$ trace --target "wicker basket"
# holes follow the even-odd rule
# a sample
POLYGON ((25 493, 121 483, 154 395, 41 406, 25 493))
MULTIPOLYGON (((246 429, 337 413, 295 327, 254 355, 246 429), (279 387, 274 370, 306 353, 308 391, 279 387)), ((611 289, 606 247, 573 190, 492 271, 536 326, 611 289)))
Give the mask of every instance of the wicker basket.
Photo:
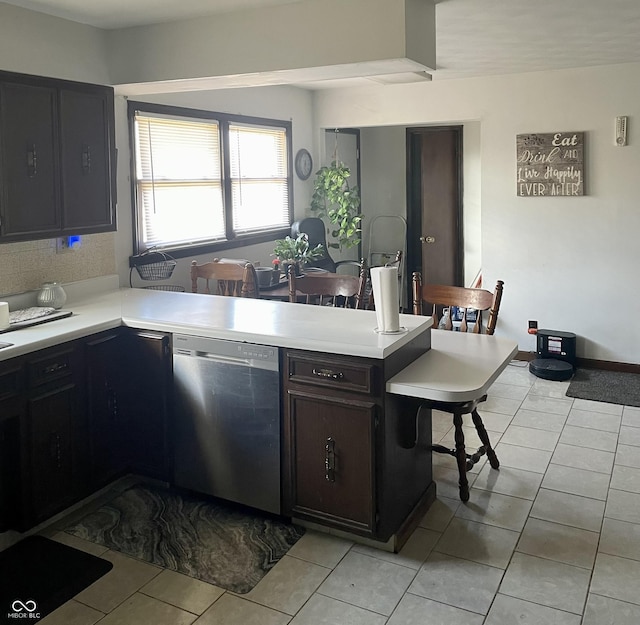
POLYGON ((184 292, 185 288, 180 286, 174 285, 155 285, 153 286, 147 286, 143 287, 144 289, 153 290, 165 291, 180 292, 184 292))
POLYGON ((136 265, 136 269, 141 279, 147 281, 165 280, 170 278, 177 264, 173 258, 166 254, 159 252, 155 252, 147 255, 150 258, 154 258, 154 262, 144 264, 136 265))

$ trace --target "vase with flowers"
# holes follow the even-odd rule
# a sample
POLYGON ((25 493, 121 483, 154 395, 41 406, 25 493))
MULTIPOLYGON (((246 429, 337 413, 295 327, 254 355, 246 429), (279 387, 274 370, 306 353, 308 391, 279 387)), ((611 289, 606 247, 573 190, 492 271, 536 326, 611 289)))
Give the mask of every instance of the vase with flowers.
POLYGON ((274 250, 272 254, 278 262, 278 269, 283 270, 286 276, 289 269, 289 265, 293 265, 297 276, 301 273, 301 268, 307 263, 319 259, 324 255, 325 251, 323 245, 319 244, 313 248, 310 247, 307 234, 301 233, 295 238, 288 236, 284 239, 276 240, 274 250))

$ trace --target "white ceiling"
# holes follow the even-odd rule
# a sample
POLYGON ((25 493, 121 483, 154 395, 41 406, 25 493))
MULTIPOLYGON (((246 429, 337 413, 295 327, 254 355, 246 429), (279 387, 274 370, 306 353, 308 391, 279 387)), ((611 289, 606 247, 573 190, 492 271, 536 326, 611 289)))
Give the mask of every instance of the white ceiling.
MULTIPOLYGON (((437 69, 433 74, 434 80, 615 64, 640 61, 640 0, 439 0, 436 7, 437 55, 437 69)), ((107 29, 175 20, 278 4, 289 4, 303 0, 157 0, 3 0, 10 4, 107 29)), ((345 81, 326 80, 315 82, 295 82, 307 88, 325 88, 345 85, 345 81)), ((407 74, 407 81, 421 78, 407 74)), ((359 84, 351 78, 348 84, 359 84)), ((379 77, 376 82, 387 82, 379 77)))

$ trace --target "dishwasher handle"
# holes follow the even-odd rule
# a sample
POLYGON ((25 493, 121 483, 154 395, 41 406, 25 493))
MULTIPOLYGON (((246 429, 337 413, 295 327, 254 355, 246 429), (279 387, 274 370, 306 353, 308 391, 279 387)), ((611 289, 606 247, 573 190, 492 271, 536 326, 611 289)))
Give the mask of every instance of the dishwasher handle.
POLYGON ((244 358, 199 351, 183 350, 178 349, 174 351, 174 356, 184 356, 188 358, 194 358, 209 362, 263 369, 277 372, 279 369, 277 358, 272 360, 268 359, 263 360, 259 359, 244 358))

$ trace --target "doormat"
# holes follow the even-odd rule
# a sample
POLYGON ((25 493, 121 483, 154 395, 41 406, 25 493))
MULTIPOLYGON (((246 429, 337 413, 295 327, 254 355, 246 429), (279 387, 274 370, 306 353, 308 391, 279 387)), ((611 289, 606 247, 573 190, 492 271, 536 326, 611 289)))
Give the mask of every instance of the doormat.
POLYGON ((589 400, 640 407, 640 374, 633 373, 579 368, 574 375, 566 392, 565 396, 589 400))
POLYGON ((0 553, 0 623, 9 623, 24 622, 35 623, 49 614, 111 570, 113 564, 108 561, 36 534, 26 538, 0 553))
POLYGON ((73 535, 108 547, 131 556, 215 585, 239 594, 248 593, 304 534, 304 528, 282 522, 257 512, 252 514, 231 505, 148 486, 134 486, 64 531, 73 535))

